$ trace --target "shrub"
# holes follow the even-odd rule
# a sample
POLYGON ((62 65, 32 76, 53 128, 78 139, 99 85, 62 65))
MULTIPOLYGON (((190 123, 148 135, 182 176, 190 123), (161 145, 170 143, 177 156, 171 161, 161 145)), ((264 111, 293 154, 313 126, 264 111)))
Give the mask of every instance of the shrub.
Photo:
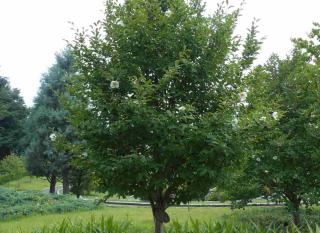
POLYGON ((12 154, 6 157, 2 160, 0 162, 0 184, 2 184, 10 181, 19 179, 28 174, 27 173, 25 166, 24 160, 20 157, 12 154))
POLYGON ((27 216, 35 214, 39 214, 58 213, 68 212, 78 210, 91 210, 97 208, 97 205, 91 201, 79 200, 73 196, 65 195, 51 195, 39 192, 32 191, 28 191, 20 192, 0 188, 0 220, 23 216, 27 216))
MULTIPOLYGON (((285 208, 281 207, 265 207, 263 208, 248 208, 244 210, 235 211, 231 216, 227 216, 225 219, 234 221, 236 224, 245 223, 243 224, 253 223, 258 226, 263 228, 267 228, 273 226, 276 228, 283 228, 292 225, 292 218, 289 212, 285 208)), ((301 211, 301 229, 307 229, 309 225, 320 225, 320 211, 317 207, 313 209, 310 209, 301 211)))

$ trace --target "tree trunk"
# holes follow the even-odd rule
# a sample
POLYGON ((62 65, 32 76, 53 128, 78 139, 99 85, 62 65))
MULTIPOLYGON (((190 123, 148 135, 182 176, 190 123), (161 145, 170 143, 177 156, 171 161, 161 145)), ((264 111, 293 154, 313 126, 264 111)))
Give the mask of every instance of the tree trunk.
POLYGON ((285 196, 290 203, 291 203, 292 207, 292 220, 293 222, 296 226, 300 226, 300 207, 301 201, 302 201, 300 196, 293 192, 287 192, 286 191, 285 196))
POLYGON ((50 180, 50 188, 49 193, 54 194, 55 194, 55 189, 57 180, 55 175, 51 175, 50 180))
POLYGON ((299 202, 293 203, 293 214, 292 212, 293 218, 293 222, 296 226, 300 226, 300 201, 299 202))
POLYGON ((163 233, 164 231, 164 223, 166 223, 170 222, 170 218, 168 214, 165 211, 167 207, 166 203, 164 202, 162 198, 161 198, 156 201, 154 201, 150 200, 154 220, 155 232, 156 233, 163 233))
POLYGON ((163 233, 164 231, 163 224, 164 223, 158 220, 158 219, 154 217, 155 232, 156 233, 163 233))
POLYGON ((62 176, 63 175, 62 179, 63 177, 63 194, 69 194, 70 190, 69 179, 69 169, 65 169, 63 172, 62 176))

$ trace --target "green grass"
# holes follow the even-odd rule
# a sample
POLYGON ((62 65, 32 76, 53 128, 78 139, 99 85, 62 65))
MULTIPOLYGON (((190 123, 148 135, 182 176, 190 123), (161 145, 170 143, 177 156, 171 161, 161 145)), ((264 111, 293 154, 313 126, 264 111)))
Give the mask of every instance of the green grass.
MULTIPOLYGON (((68 218, 73 221, 82 221, 80 222, 90 221, 91 217, 93 216, 98 219, 102 216, 108 217, 113 216, 115 220, 119 220, 128 219, 136 225, 145 229, 151 229, 153 225, 153 221, 150 208, 146 207, 104 207, 101 209, 90 211, 80 211, 61 214, 53 214, 42 216, 33 216, 0 222, 0 233, 6 233, 17 232, 21 228, 24 232, 29 233, 34 229, 38 229, 46 225, 50 225, 59 223, 63 221, 63 219, 68 218)), ((224 215, 232 213, 229 208, 169 208, 168 211, 172 221, 176 220, 183 223, 192 217, 193 219, 206 220, 206 221, 213 220, 218 221, 222 219, 224 215)))
MULTIPOLYGON (((39 177, 26 176, 18 180, 12 181, 9 182, 2 185, 0 185, 0 187, 9 189, 13 189, 19 191, 33 190, 34 191, 41 191, 49 188, 49 182, 45 179, 47 178, 39 177)), ((62 184, 59 181, 57 184, 57 187, 62 184)))

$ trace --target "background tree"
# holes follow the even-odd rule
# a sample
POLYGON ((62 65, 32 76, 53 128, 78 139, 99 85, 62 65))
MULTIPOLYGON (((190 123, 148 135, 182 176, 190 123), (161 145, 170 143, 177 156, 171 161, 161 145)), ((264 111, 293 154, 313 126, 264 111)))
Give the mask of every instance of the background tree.
POLYGON ((226 168, 230 168, 237 157, 237 149, 232 129, 229 99, 238 98, 236 91, 244 70, 250 67, 259 47, 260 43, 256 38, 255 26, 250 30, 241 56, 239 56, 240 42, 233 34, 239 11, 228 12, 226 7, 220 6, 213 16, 205 16, 203 2, 196 0, 188 1, 128 0, 122 5, 110 0, 106 4, 106 19, 92 27, 92 35, 79 31, 72 45, 80 74, 76 76, 69 90, 76 96, 78 103, 70 106, 72 123, 79 129, 79 136, 87 141, 88 153, 100 186, 110 194, 133 195, 150 201, 155 223, 155 232, 162 232, 163 224, 170 220, 166 210, 170 205, 201 198, 207 194, 210 187, 214 186, 226 168))
POLYGON ((21 139, 23 136, 23 123, 27 115, 27 109, 21 96, 19 90, 11 88, 7 79, 0 76, 0 160, 6 156, 12 153, 20 153, 22 149, 21 146, 21 139))
POLYGON ((87 164, 88 162, 86 156, 86 154, 83 154, 83 155, 75 157, 72 162, 71 164, 70 179, 70 191, 75 194, 78 199, 81 195, 88 194, 95 190, 94 175, 93 171, 88 170, 88 167, 91 167, 87 164))
POLYGON ((25 166, 25 162, 22 157, 21 157, 12 154, 7 156, 2 160, 0 162, 0 184, 3 184, 10 181, 19 179, 27 175, 27 172, 25 166))
POLYGON ((72 56, 67 50, 61 54, 56 56, 56 62, 43 77, 39 93, 34 102, 34 106, 31 110, 31 113, 26 125, 27 139, 27 146, 26 151, 28 168, 31 174, 38 176, 46 176, 50 184, 50 192, 55 193, 55 186, 57 179, 62 177, 63 183, 63 189, 64 193, 69 193, 69 178, 70 162, 72 155, 63 151, 58 151, 55 147, 54 143, 58 136, 59 135, 63 135, 67 138, 73 138, 73 131, 69 123, 66 118, 67 113, 62 106, 59 98, 66 93, 65 84, 68 75, 75 71, 72 69, 72 56))
MULTIPOLYGON (((71 159, 69 162, 69 179, 70 191, 75 194, 78 199, 81 195, 88 194, 95 190, 94 179, 94 172, 90 169, 89 162, 87 158, 86 146, 86 142, 78 140, 73 129, 68 135, 64 134, 59 134, 56 139, 54 143, 54 147, 56 148, 59 153, 66 153, 70 155, 71 159)), ((63 98, 64 100, 69 102, 72 101, 72 98, 63 98)))
POLYGON ((281 60, 276 56, 271 57, 266 65, 257 67, 253 73, 248 76, 247 83, 247 107, 243 109, 240 119, 240 126, 247 144, 248 151, 251 155, 244 173, 238 177, 233 187, 234 199, 248 200, 262 194, 278 199, 284 200, 293 214, 293 221, 296 225, 300 224, 299 210, 301 205, 308 206, 319 203, 320 193, 320 176, 319 172, 320 166, 320 135, 319 131, 320 121, 320 35, 320 25, 315 23, 315 27, 307 40, 298 39, 294 41, 294 48, 292 54, 285 59, 281 60))

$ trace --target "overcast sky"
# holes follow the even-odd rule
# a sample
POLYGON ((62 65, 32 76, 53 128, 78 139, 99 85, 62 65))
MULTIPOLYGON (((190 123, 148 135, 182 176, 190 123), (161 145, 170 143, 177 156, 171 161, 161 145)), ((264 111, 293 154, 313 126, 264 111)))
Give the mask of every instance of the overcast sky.
MULTIPOLYGON (((103 17, 103 0, 0 0, 0 76, 8 76, 12 86, 20 89, 25 101, 28 106, 32 106, 32 100, 37 93, 41 76, 54 61, 54 54, 63 49, 66 45, 65 39, 69 40, 73 38, 73 34, 71 26, 68 22, 74 22, 77 27, 86 27, 95 21, 103 17)), ((243 35, 253 18, 259 18, 259 28, 261 35, 266 37, 261 53, 259 57, 259 62, 264 62, 272 52, 277 53, 282 56, 289 52, 291 48, 290 38, 297 37, 305 37, 312 27, 312 22, 320 22, 320 0, 247 0, 239 22, 237 32, 243 35)), ((214 11, 219 0, 207 0, 207 8, 209 13, 214 11)), ((239 4, 239 0, 229 0, 233 5, 239 4)))

